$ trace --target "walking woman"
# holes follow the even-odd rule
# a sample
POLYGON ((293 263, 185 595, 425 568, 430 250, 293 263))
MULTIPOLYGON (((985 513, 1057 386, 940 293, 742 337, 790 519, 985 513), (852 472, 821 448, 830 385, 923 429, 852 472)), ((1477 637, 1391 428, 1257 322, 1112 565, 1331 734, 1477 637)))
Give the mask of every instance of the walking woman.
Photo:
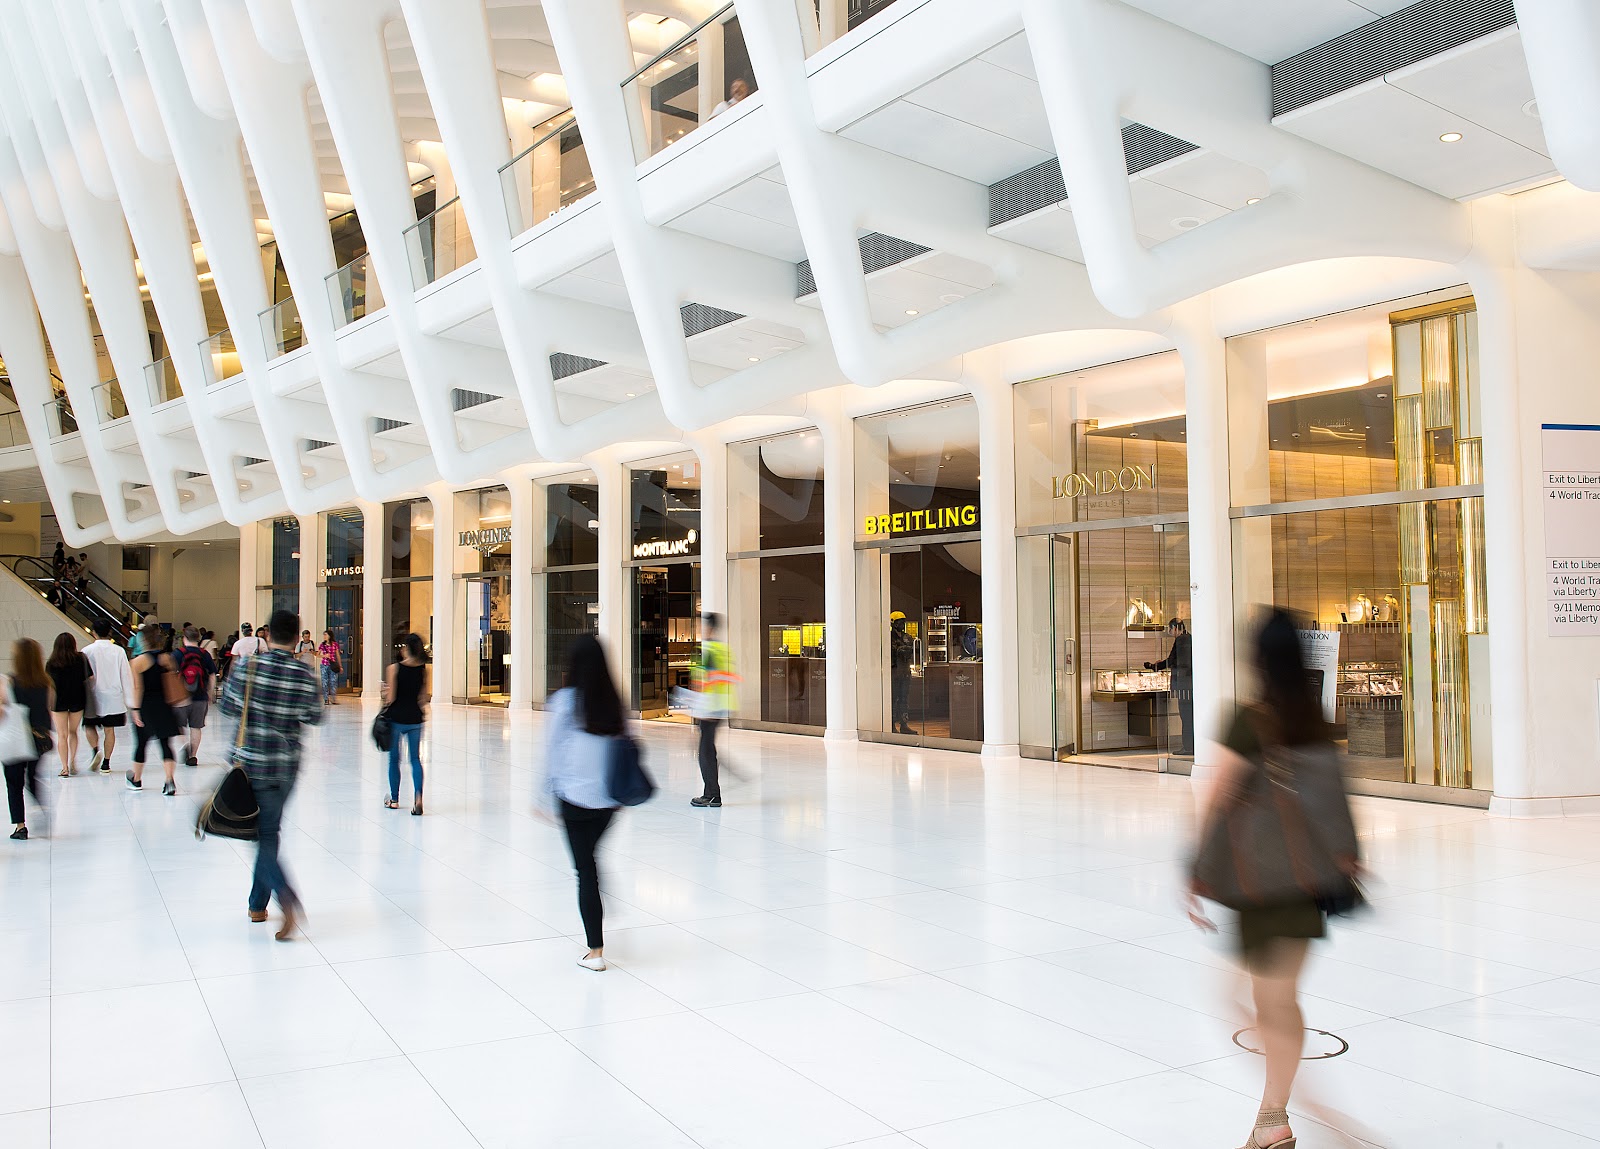
POLYGON ((325 630, 318 650, 320 658, 320 677, 323 695, 323 700, 326 705, 336 705, 338 683, 342 668, 341 650, 331 631, 325 630))
POLYGON ((45 669, 41 647, 34 639, 20 638, 13 643, 11 654, 13 669, 11 686, 17 705, 26 708, 28 725, 33 735, 35 755, 32 759, 4 762, 4 771, 10 815, 14 828, 9 838, 26 841, 30 836, 25 817, 24 790, 31 794, 42 810, 44 805, 43 794, 38 778, 38 754, 49 745, 51 721, 51 684, 45 669))
POLYGON ((55 641, 52 653, 46 667, 54 690, 50 705, 55 727, 55 743, 61 763, 60 777, 75 774, 80 727, 87 701, 87 692, 91 674, 87 659, 78 649, 74 635, 69 632, 61 632, 55 641))
POLYGON ((1304 662, 1298 628, 1289 613, 1275 609, 1257 633, 1254 656, 1262 696, 1256 705, 1240 709, 1223 741, 1222 770, 1202 821, 1204 829, 1191 887, 1190 917, 1203 928, 1216 928, 1200 913, 1199 895, 1238 909, 1241 956, 1250 978, 1265 1062, 1265 1082, 1257 1120, 1244 1149, 1296 1149, 1287 1110, 1306 1032, 1297 992, 1310 940, 1325 936, 1326 912, 1347 912, 1359 903, 1359 846, 1344 786, 1340 760, 1331 743, 1320 699, 1304 662))
POLYGON ((428 679, 424 644, 419 635, 410 632, 404 640, 402 658, 387 669, 381 693, 394 734, 388 752, 388 793, 384 804, 387 809, 398 809, 401 744, 405 743, 409 750, 414 794, 413 816, 423 815, 424 774, 420 756, 420 742, 427 711, 428 679))
POLYGON ((180 722, 167 693, 168 674, 182 687, 172 654, 162 652, 164 640, 159 623, 149 623, 141 631, 144 652, 132 661, 133 691, 132 714, 136 730, 136 742, 133 758, 133 767, 125 776, 128 787, 136 791, 142 790, 142 777, 147 745, 154 740, 160 746, 165 777, 162 792, 164 796, 175 796, 175 757, 171 741, 179 735, 180 722))
POLYGON ((563 823, 577 874, 579 911, 584 925, 588 950, 578 964, 596 972, 607 969, 603 956, 603 911, 596 857, 598 845, 617 810, 606 785, 611 738, 624 733, 623 709, 602 647, 593 636, 583 635, 575 640, 568 654, 567 687, 551 696, 547 705, 549 719, 544 792, 552 814, 563 823))

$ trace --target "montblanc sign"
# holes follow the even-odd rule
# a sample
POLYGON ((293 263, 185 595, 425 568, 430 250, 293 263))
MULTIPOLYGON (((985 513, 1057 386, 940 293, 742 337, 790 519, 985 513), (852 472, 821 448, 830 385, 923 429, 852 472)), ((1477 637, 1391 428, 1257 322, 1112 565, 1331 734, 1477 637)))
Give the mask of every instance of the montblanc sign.
POLYGON ((684 538, 673 540, 655 540, 633 544, 632 551, 633 558, 638 559, 684 556, 696 553, 697 532, 691 528, 684 538))

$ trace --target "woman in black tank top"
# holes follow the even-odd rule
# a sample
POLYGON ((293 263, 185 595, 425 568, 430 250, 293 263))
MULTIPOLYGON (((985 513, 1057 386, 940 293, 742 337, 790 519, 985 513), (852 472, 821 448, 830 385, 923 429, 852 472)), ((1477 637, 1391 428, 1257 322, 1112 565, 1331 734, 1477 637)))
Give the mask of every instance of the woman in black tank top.
POLYGON ((421 733, 426 716, 428 689, 428 674, 425 649, 421 637, 413 633, 406 636, 402 659, 388 668, 383 687, 383 697, 393 733, 388 755, 388 793, 383 804, 390 809, 398 809, 398 794, 400 782, 400 756, 402 741, 408 746, 414 791, 413 815, 423 815, 423 769, 420 756, 421 733))
POLYGON ((180 721, 166 695, 167 675, 177 675, 177 667, 172 655, 164 651, 166 638, 159 623, 148 623, 141 631, 144 652, 133 660, 131 666, 134 688, 132 717, 136 727, 136 740, 132 768, 125 776, 129 789, 141 790, 146 748, 152 740, 159 744, 165 776, 162 793, 167 796, 175 795, 175 756, 170 741, 179 734, 180 721))

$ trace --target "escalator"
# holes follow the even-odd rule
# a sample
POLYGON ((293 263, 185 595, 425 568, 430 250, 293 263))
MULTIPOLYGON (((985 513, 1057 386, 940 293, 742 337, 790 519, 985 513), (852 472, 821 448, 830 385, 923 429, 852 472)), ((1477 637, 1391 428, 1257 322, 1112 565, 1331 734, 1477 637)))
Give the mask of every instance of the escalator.
POLYGON ((34 555, 0 555, 0 563, 75 622, 87 629, 92 629, 95 623, 103 620, 110 624, 113 639, 125 645, 131 640, 134 624, 143 614, 140 606, 125 599, 107 583, 92 572, 84 571, 75 583, 57 578, 50 562, 34 555))

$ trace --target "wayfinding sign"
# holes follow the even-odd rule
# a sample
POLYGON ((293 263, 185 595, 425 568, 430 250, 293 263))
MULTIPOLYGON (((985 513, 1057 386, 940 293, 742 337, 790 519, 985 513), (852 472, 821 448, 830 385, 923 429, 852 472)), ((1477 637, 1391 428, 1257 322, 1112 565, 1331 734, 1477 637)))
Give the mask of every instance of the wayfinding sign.
POLYGON ((1547 619, 1549 636, 1600 636, 1600 426, 1565 424, 1543 424, 1542 429, 1543 496, 1545 539, 1547 619))

